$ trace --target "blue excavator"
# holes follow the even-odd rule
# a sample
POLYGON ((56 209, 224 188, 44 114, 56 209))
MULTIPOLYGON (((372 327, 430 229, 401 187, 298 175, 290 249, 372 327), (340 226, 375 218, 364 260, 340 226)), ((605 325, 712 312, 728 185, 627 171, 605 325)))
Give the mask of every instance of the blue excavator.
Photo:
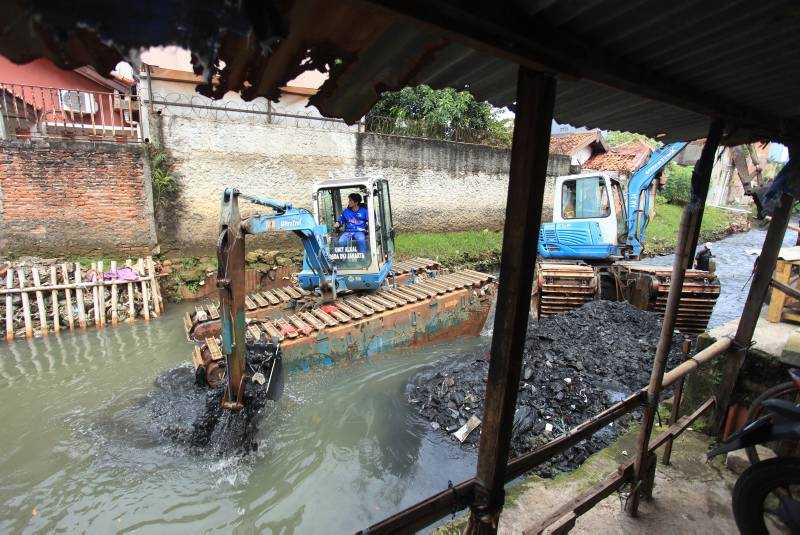
POLYGON ((619 180, 603 173, 593 173, 563 176, 556 179, 553 207, 553 221, 541 224, 538 255, 545 259, 558 259, 581 260, 591 263, 601 263, 625 259, 638 259, 641 254, 651 213, 652 187, 661 170, 686 147, 687 142, 676 142, 656 149, 646 163, 631 176, 625 194, 619 180))
POLYGON ((226 188, 221 196, 220 231, 217 247, 218 264, 217 285, 220 291, 220 314, 222 326, 222 352, 225 358, 226 388, 222 404, 225 409, 236 410, 242 409, 246 377, 250 375, 266 383, 269 390, 278 357, 276 346, 271 347, 267 359, 259 365, 259 370, 244 370, 250 365, 245 357, 247 322, 245 308, 246 287, 245 276, 245 237, 274 231, 291 232, 301 239, 304 249, 303 269, 298 275, 298 284, 305 291, 315 293, 321 301, 334 301, 338 294, 354 291, 375 290, 381 287, 392 270, 394 251, 394 238, 388 182, 384 179, 360 177, 354 179, 330 180, 316 184, 312 195, 313 211, 295 207, 290 203, 264 197, 245 194, 234 188, 226 188), (354 193, 369 216, 360 242, 348 233, 337 234, 334 230, 348 200, 354 193), (243 219, 239 207, 240 199, 271 209, 269 214, 257 213, 243 219))
MULTIPOLYGON (((555 181, 552 222, 543 223, 540 228, 537 269, 532 304, 534 314, 540 317, 567 312, 593 299, 627 300, 637 307, 663 313, 670 284, 670 269, 633 262, 640 259, 644 247, 646 232, 652 214, 655 180, 666 165, 686 147, 686 142, 676 142, 656 149, 648 161, 631 176, 625 192, 619 180, 607 173, 595 172, 557 177, 555 181)), ((677 322, 679 329, 688 334, 702 332, 707 325, 720 289, 718 278, 712 273, 688 269, 677 322)))

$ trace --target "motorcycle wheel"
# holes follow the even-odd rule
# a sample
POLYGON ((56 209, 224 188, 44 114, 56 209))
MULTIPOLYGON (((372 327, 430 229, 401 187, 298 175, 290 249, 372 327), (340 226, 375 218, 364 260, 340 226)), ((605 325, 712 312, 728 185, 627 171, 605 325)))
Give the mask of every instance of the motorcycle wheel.
MULTIPOLYGON (((760 417, 763 409, 763 401, 774 398, 787 399, 795 402, 798 392, 797 386, 791 381, 789 381, 775 386, 765 391, 753 401, 748 411, 746 422, 749 423, 760 417)), ((761 460, 754 446, 745 449, 749 461, 752 466, 761 460)))
POLYGON ((745 535, 758 535, 771 533, 800 533, 800 458, 792 457, 785 457, 766 460, 753 465, 743 472, 737 481, 733 491, 732 506, 737 527, 745 535))

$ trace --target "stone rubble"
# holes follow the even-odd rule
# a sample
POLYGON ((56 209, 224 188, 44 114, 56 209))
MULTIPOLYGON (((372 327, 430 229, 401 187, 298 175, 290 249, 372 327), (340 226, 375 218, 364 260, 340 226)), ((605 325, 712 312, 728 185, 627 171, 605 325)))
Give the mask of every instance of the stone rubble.
MULTIPOLYGON (((516 456, 531 450, 553 439, 647 384, 661 328, 660 318, 655 314, 637 309, 624 302, 594 301, 566 314, 546 318, 529 324, 513 427, 512 455, 516 456)), ((415 376, 407 386, 408 401, 417 407, 420 415, 430 422, 434 432, 445 434, 458 443, 454 435, 473 417, 482 420, 488 364, 488 348, 480 354, 449 360, 444 364, 415 376)), ((544 477, 577 467, 592 453, 606 446, 622 432, 631 418, 623 418, 601 430, 591 438, 580 443, 541 467, 537 472, 544 477)), ((682 361, 681 345, 684 337, 676 332, 666 368, 671 368, 682 361)), ((481 426, 465 437, 462 448, 477 448, 481 426)))

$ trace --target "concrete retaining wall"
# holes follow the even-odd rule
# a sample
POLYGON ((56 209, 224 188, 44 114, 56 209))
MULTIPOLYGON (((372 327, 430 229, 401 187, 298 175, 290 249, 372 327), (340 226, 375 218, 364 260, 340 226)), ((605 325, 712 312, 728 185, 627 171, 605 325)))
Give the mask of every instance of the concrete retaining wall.
MULTIPOLYGON (((365 175, 385 177, 390 181, 395 221, 399 232, 502 228, 511 151, 483 146, 355 132, 346 128, 318 129, 266 123, 246 124, 234 121, 213 121, 179 111, 173 114, 168 107, 163 111, 162 140, 173 159, 174 171, 182 187, 179 209, 174 214, 174 238, 181 246, 206 248, 215 242, 219 215, 219 196, 225 186, 232 185, 243 191, 291 201, 297 206, 310 207, 311 186, 319 180, 365 175)), ((569 157, 552 155, 549 167, 550 176, 569 173, 569 157)), ((551 183, 544 206, 552 207, 552 187, 551 183)))

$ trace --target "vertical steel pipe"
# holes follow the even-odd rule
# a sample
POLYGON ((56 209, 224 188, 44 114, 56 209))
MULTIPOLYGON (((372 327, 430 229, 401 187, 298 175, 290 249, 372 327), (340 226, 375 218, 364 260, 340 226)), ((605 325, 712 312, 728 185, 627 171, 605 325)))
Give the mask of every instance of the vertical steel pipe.
POLYGON ((513 139, 496 312, 491 348, 477 469, 476 499, 471 511, 467 533, 495 533, 504 501, 505 472, 509 454, 513 417, 516 405, 523 351, 529 316, 531 293, 546 177, 550 133, 554 107, 556 82, 553 77, 521 67, 518 72, 517 91, 517 106, 513 139))
POLYGON ((646 476, 648 448, 666 364, 666 359, 670 350, 688 261, 691 254, 692 239, 700 225, 700 220, 706 200, 714 156, 723 132, 722 121, 715 120, 711 124, 700 158, 695 166, 692 176, 692 196, 683 213, 672 271, 671 282, 660 335, 647 392, 647 403, 643 412, 642 423, 637 442, 634 473, 634 487, 627 504, 627 512, 633 516, 637 515, 642 482, 646 476))

